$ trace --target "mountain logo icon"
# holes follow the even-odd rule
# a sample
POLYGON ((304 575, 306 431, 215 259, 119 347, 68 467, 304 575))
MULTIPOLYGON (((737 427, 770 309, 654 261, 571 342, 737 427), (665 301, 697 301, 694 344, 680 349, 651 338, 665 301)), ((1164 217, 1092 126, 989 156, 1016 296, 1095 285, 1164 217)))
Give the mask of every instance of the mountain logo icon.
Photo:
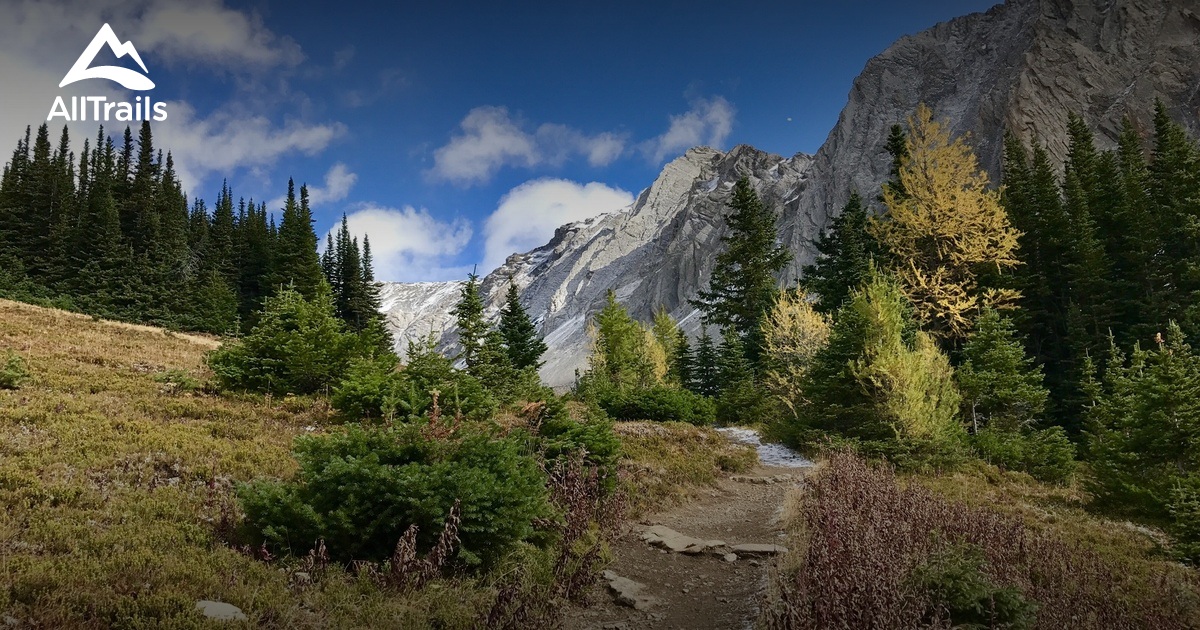
POLYGON ((121 43, 109 24, 105 23, 60 83, 59 88, 82 80, 93 79, 107 79, 115 82, 130 90, 144 91, 154 88, 155 84, 146 76, 133 70, 117 66, 103 66, 89 67, 102 47, 106 44, 119 59, 129 54, 145 73, 149 73, 132 42, 121 43))

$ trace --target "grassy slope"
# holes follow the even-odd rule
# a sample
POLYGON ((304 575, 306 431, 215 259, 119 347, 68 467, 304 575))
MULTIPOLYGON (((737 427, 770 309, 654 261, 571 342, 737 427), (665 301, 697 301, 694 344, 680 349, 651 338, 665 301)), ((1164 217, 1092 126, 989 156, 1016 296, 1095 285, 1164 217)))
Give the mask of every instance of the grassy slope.
MULTIPOLYGON (((214 395, 180 389, 155 378, 176 369, 203 383, 209 376, 202 357, 219 342, 209 338, 168 333, 154 328, 94 320, 90 317, 0 300, 0 358, 11 349, 26 359, 32 379, 19 390, 0 390, 0 576, 0 618, 7 616, 42 627, 204 627, 207 623, 193 610, 198 599, 222 600, 242 608, 252 626, 283 627, 473 627, 495 596, 487 586, 473 580, 442 580, 416 593, 398 593, 334 567, 314 571, 302 561, 266 564, 230 548, 221 536, 222 522, 235 516, 234 484, 261 476, 288 477, 297 469, 290 450, 295 435, 320 430, 329 418, 328 406, 320 399, 214 395)), ((714 431, 682 424, 621 423, 615 428, 626 450, 622 468, 636 511, 685 498, 694 488, 711 485, 722 472, 748 469, 756 462, 753 448, 732 445, 714 431)))
POLYGON ((13 349, 27 360, 32 379, 19 391, 0 391, 0 576, 0 614, 46 627, 188 627, 205 625, 193 609, 198 599, 214 599, 240 606, 255 624, 282 627, 372 627, 388 619, 388 625, 423 627, 431 617, 441 617, 451 626, 470 627, 466 615, 483 594, 468 583, 448 583, 400 598, 331 568, 311 584, 293 569, 270 566, 228 548, 218 537, 219 523, 232 505, 232 484, 261 476, 289 476, 296 467, 290 452, 292 438, 327 419, 325 403, 309 399, 265 400, 180 392, 155 380, 155 374, 174 368, 204 380, 203 354, 217 344, 213 340, 170 334, 156 329, 95 321, 87 317, 0 300, 0 354, 13 349))

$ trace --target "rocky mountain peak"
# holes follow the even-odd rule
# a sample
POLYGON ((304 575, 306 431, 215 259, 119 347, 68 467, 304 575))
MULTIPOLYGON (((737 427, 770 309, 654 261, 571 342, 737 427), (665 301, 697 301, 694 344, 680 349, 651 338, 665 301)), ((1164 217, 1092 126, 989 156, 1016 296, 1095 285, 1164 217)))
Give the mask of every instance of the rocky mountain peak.
MULTIPOLYGON (((550 347, 542 376, 552 386, 570 385, 575 369, 587 366, 586 323, 612 289, 634 317, 647 322, 660 305, 694 333, 700 321, 687 302, 707 281, 724 232, 725 202, 735 181, 747 176, 764 201, 780 213, 780 239, 795 252, 795 260, 782 279, 791 282, 814 256, 813 242, 854 190, 872 203, 891 166, 885 146, 891 125, 903 122, 919 103, 925 103, 958 134, 968 133, 982 164, 998 181, 1004 131, 1044 143, 1054 158, 1065 157, 1067 113, 1077 112, 1092 124, 1102 145, 1114 142, 1125 114, 1147 130, 1155 98, 1164 100, 1174 117, 1199 132, 1200 86, 1200 4, 1195 0, 1011 0, 988 11, 954 19, 900 40, 869 61, 855 81, 835 127, 816 154, 783 158, 742 144, 726 152, 700 146, 665 165, 659 177, 627 208, 559 228, 547 245, 512 257, 484 279, 483 289, 494 312, 511 278, 522 290, 522 301, 538 321, 550 347)), ((444 283, 387 288, 395 296, 389 316, 399 341, 447 322, 452 290, 444 283)), ((452 330, 441 337, 447 347, 455 343, 452 330)))

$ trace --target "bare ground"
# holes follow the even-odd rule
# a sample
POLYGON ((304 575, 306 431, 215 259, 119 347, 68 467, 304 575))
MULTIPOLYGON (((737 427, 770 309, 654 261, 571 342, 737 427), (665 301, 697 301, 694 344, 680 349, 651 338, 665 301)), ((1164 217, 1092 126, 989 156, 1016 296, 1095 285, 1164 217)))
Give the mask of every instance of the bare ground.
POLYGON ((571 630, 710 629, 738 629, 752 627, 758 615, 760 600, 767 583, 767 571, 774 558, 742 556, 732 563, 722 557, 723 553, 681 554, 662 550, 643 541, 640 534, 650 525, 663 525, 693 538, 725 541, 729 546, 746 543, 784 544, 781 522, 784 497, 794 482, 763 484, 735 481, 741 477, 790 476, 799 481, 801 469, 760 467, 744 475, 723 479, 709 492, 684 505, 668 509, 631 524, 614 545, 615 558, 609 570, 645 585, 640 593, 658 600, 644 611, 616 603, 605 579, 596 585, 588 607, 576 607, 567 612, 564 627, 571 630))

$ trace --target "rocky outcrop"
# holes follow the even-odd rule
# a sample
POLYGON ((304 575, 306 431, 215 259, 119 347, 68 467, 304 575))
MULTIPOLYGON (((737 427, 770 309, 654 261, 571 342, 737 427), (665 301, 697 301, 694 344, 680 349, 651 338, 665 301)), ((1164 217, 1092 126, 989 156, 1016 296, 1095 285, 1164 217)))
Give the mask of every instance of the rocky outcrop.
MULTIPOLYGON (((1200 2, 1194 0, 1013 0, 988 11, 955 19, 899 41, 870 61, 855 82, 835 128, 815 156, 780 157, 742 145, 726 153, 700 147, 669 163, 652 186, 629 208, 559 229, 547 245, 513 257, 483 281, 493 313, 512 278, 522 290, 522 300, 537 319, 550 348, 541 376, 552 386, 565 387, 587 363, 586 320, 602 305, 606 291, 612 289, 635 317, 648 322, 657 306, 664 307, 692 333, 699 328, 698 318, 687 302, 707 281, 724 231, 722 218, 730 186, 741 176, 748 176, 765 201, 780 211, 780 236, 796 255, 781 281, 792 281, 813 257, 812 243, 854 189, 872 199, 890 168, 885 144, 889 128, 925 102, 958 133, 970 133, 983 167, 995 176, 999 173, 1004 129, 1045 142, 1055 158, 1064 156, 1067 112, 1080 112, 1097 130, 1101 143, 1112 143, 1123 115, 1132 114, 1144 126, 1155 98, 1162 98, 1176 118, 1200 132, 1195 113, 1200 104, 1200 2)), ((386 310, 401 343, 412 335, 447 329, 454 291, 445 282, 420 285, 388 285, 385 291, 398 296, 386 310)), ((452 330, 441 338, 446 348, 455 344, 452 330)))
POLYGON ((890 160, 885 147, 890 125, 904 120, 922 101, 932 107, 939 118, 947 119, 956 134, 969 133, 984 168, 996 178, 999 174, 1004 130, 1008 129, 1027 140, 1037 137, 1057 160, 1065 157, 1067 113, 1076 111, 1092 124, 1102 144, 1114 144, 1122 117, 1131 115, 1146 128, 1155 99, 1162 99, 1176 119, 1199 132, 1200 84, 1200 3, 1195 0, 1011 0, 986 12, 958 18, 900 40, 869 62, 856 80, 835 128, 815 156, 810 190, 783 225, 786 242, 802 252, 812 240, 814 225, 823 226, 830 209, 840 208, 852 189, 872 196, 887 176, 890 160))

